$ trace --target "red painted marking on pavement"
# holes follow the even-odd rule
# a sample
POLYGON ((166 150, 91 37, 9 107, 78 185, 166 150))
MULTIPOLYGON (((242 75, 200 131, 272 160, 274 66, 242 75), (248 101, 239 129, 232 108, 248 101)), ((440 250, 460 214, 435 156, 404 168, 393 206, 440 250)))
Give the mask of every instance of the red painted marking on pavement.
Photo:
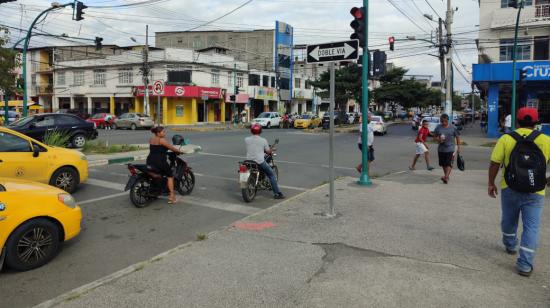
POLYGON ((244 222, 240 221, 233 224, 233 225, 236 229, 254 231, 260 231, 266 229, 275 227, 274 223, 270 221, 260 222, 244 222))

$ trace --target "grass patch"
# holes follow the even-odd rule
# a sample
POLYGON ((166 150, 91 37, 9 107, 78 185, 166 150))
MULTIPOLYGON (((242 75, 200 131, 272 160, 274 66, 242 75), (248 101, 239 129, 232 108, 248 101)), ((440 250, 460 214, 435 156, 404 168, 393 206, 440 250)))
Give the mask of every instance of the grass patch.
POLYGON ((196 240, 199 241, 203 241, 207 239, 207 235, 203 233, 198 233, 196 236, 196 240))
POLYGON ((493 142, 489 142, 481 144, 480 146, 485 147, 495 147, 497 142, 495 141, 493 142))
POLYGON ((105 141, 95 141, 93 142, 87 142, 83 148, 82 147, 82 152, 86 154, 107 154, 137 151, 141 149, 138 146, 125 144, 121 145, 110 145, 105 141))

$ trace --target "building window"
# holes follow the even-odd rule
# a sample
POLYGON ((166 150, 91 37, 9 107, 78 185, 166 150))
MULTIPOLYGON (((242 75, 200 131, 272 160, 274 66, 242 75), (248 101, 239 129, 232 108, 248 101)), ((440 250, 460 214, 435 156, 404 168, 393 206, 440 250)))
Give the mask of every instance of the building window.
POLYGON ((311 82, 310 80, 306 80, 305 83, 305 89, 311 89, 311 82))
MULTIPOLYGON (((501 0, 501 8, 508 8, 508 6, 509 0, 501 0)), ((524 0, 524 6, 531 6, 532 4, 532 0, 524 0)), ((519 4, 519 1, 518 2, 519 4)))
POLYGON ((271 77, 271 86, 272 88, 276 88, 276 81, 275 77, 271 77))
POLYGON ((534 60, 549 60, 550 58, 549 50, 550 44, 549 37, 547 36, 542 36, 538 37, 535 37, 534 44, 534 60))
POLYGON ((94 70, 94 82, 93 84, 97 86, 105 86, 106 72, 104 69, 98 69, 94 70))
POLYGON ((237 73, 237 87, 243 87, 244 83, 244 78, 243 73, 237 73))
POLYGON ((59 72, 57 72, 57 85, 65 85, 65 72, 63 71, 59 72))
POLYGON ((252 86, 260 86, 260 75, 254 74, 249 74, 249 85, 252 86))
POLYGON ((213 69, 211 72, 211 81, 212 85, 219 85, 220 81, 220 71, 216 69, 213 69))
POLYGON ((84 85, 85 79, 84 71, 74 71, 73 74, 73 85, 79 86, 84 85))
POLYGON ((186 70, 184 71, 168 71, 168 82, 171 83, 177 83, 181 84, 182 83, 186 84, 190 84, 192 79, 192 76, 191 71, 186 70))
POLYGON ((232 87, 233 85, 233 79, 234 77, 232 72, 228 72, 228 87, 232 87))
POLYGON ((36 74, 32 74, 31 78, 31 82, 32 86, 36 86, 37 81, 37 77, 36 74))
POLYGON ((269 87, 269 76, 265 75, 262 78, 262 86, 267 87, 269 87))
POLYGON ((121 68, 118 73, 119 84, 132 84, 133 82, 133 72, 132 68, 121 68))
POLYGON ((299 78, 295 78, 295 83, 294 87, 297 88, 301 88, 301 79, 299 78))
MULTIPOLYGON (((516 57, 517 60, 531 60, 531 47, 529 39, 518 39, 518 43, 516 57)), ((500 39, 500 61, 512 61, 512 53, 513 49, 514 41, 513 39, 500 39)))

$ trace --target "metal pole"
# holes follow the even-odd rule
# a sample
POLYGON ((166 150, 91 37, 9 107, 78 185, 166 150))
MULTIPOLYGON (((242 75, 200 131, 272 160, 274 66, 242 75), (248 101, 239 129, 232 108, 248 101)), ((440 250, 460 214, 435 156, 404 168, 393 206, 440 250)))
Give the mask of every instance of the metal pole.
POLYGON ((471 96, 472 114, 472 127, 474 126, 475 122, 475 107, 474 90, 474 84, 472 81, 471 88, 471 96))
MULTIPOLYGON (((439 46, 439 53, 441 81, 441 89, 445 88, 444 87, 445 77, 445 53, 443 45, 443 21, 440 17, 439 20, 438 36, 439 46)), ((441 90, 441 107, 445 106, 445 92, 441 90)))
POLYGON ((233 75, 234 93, 234 98, 232 108, 232 114, 231 121, 233 122, 233 126, 237 125, 236 124, 235 116, 236 110, 237 91, 236 90, 237 86, 236 81, 236 71, 237 65, 238 64, 234 63, 233 71, 233 75))
POLYGON ((523 7, 523 0, 519 0, 518 3, 519 6, 516 21, 515 29, 514 42, 512 54, 513 67, 512 68, 512 96, 511 113, 511 117, 512 125, 511 129, 514 130, 516 129, 516 72, 517 44, 519 24, 521 11, 523 7))
POLYGON ((165 124, 166 123, 161 123, 162 118, 161 117, 161 96, 159 93, 157 96, 158 100, 157 98, 157 123, 161 124, 165 124))
POLYGON ((146 25, 146 36, 144 54, 144 66, 143 71, 144 93, 144 113, 149 116, 149 98, 148 81, 149 76, 148 55, 149 48, 148 43, 148 25, 146 25))
MULTIPOLYGON (((369 54, 368 48, 366 46, 363 50, 362 81, 362 104, 361 108, 362 116, 362 164, 362 170, 360 178, 358 182, 359 185, 368 186, 373 185, 368 175, 369 171, 368 162, 368 121, 369 103, 368 82, 369 54)), ((363 5, 365 9, 366 18, 365 25, 365 45, 368 46, 368 23, 369 19, 368 8, 368 0, 363 0, 363 5)))
POLYGON ((334 196, 335 192, 334 181, 334 120, 335 98, 335 73, 334 62, 330 62, 329 66, 330 68, 330 96, 329 117, 330 121, 329 132, 329 172, 330 192, 330 196, 329 211, 328 215, 333 217, 335 215, 334 208, 334 196))
POLYGON ((451 5, 451 0, 447 0, 446 24, 447 34, 446 32, 447 39, 446 43, 448 47, 448 51, 446 55, 446 99, 445 112, 450 118, 450 124, 453 120, 452 111, 452 96, 453 98, 451 73, 452 68, 452 36, 451 27, 453 20, 453 11, 451 5))
POLYGON ((8 91, 4 90, 4 104, 5 102, 4 109, 4 124, 6 127, 9 123, 9 105, 7 92, 8 91))

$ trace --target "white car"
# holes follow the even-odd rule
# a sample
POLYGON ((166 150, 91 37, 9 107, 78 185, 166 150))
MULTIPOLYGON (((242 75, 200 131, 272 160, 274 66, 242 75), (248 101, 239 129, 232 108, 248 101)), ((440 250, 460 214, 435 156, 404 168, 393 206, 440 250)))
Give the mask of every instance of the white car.
POLYGON ((256 118, 252 119, 252 124, 257 123, 261 125, 263 127, 268 128, 275 127, 275 126, 280 128, 282 120, 281 117, 278 112, 263 112, 256 118))
POLYGON ((440 123, 440 118, 438 117, 433 117, 429 116, 431 117, 426 117, 422 119, 421 124, 424 120, 428 121, 430 135, 431 134, 432 136, 436 128, 440 123))
POLYGON ((387 134, 387 126, 385 122, 384 124, 383 118, 380 116, 372 116, 369 125, 371 125, 373 129, 374 133, 379 133, 377 134, 383 135, 387 134))

